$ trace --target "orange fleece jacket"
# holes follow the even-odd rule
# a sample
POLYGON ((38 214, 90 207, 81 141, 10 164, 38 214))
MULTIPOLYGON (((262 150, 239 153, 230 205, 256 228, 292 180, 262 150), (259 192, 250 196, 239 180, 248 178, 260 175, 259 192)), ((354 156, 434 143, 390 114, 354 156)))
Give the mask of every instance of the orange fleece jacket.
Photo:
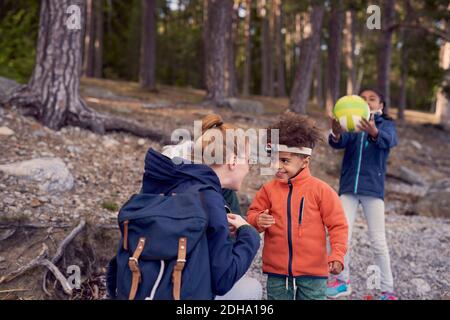
POLYGON ((328 262, 337 261, 344 263, 344 258, 347 248, 348 226, 344 211, 337 193, 327 184, 318 178, 311 176, 309 168, 305 168, 295 177, 287 181, 275 179, 264 185, 257 193, 247 213, 247 221, 261 232, 264 231, 257 226, 257 218, 264 210, 269 209, 269 213, 275 218, 275 224, 265 230, 263 256, 263 272, 270 274, 289 276, 313 276, 328 277, 328 262), (330 239, 331 253, 328 257, 326 246, 326 226, 330 239))

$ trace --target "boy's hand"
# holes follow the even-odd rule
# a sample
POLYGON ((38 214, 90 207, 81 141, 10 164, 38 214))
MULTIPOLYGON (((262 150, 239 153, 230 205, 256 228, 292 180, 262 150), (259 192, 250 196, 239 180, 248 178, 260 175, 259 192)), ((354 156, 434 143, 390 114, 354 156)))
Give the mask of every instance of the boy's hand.
POLYGON ((343 265, 338 261, 333 261, 328 263, 329 267, 329 272, 336 275, 341 273, 343 269, 343 265))
POLYGON ((275 224, 275 220, 273 216, 269 214, 269 210, 267 208, 265 211, 258 216, 257 222, 257 226, 262 229, 264 229, 268 228, 274 224, 275 224))

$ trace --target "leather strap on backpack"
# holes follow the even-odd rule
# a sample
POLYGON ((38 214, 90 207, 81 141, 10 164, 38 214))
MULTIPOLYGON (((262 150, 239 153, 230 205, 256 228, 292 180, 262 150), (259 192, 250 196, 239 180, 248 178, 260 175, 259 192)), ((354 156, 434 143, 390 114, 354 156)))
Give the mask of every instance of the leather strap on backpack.
POLYGON ((180 300, 181 288, 181 284, 182 272, 184 268, 186 262, 187 242, 187 237, 183 237, 179 239, 179 240, 177 261, 172 275, 173 287, 173 294, 174 300, 180 300))
POLYGON ((140 237, 136 250, 134 252, 133 256, 129 258, 129 260, 128 264, 130 269, 132 273, 132 282, 129 296, 129 300, 134 300, 138 287, 139 284, 141 280, 141 273, 139 267, 138 260, 143 250, 145 245, 145 241, 146 241, 144 237, 140 237))
POLYGON ((129 221, 127 220, 123 222, 123 248, 124 250, 128 250, 128 227, 129 221))

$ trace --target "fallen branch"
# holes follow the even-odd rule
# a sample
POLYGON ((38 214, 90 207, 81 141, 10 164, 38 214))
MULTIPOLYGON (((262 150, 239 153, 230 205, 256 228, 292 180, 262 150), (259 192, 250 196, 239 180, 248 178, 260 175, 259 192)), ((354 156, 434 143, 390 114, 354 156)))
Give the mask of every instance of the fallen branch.
POLYGON ((49 269, 60 283, 63 288, 64 292, 69 295, 72 295, 72 288, 71 286, 65 277, 53 263, 46 258, 48 255, 48 247, 44 242, 42 245, 42 249, 38 256, 27 264, 12 272, 0 278, 0 284, 8 282, 13 280, 28 271, 38 266, 44 266, 49 269))
POLYGON ((51 228, 49 227, 58 228, 67 228, 71 226, 71 225, 66 223, 54 224, 56 223, 51 224, 45 223, 47 224, 35 223, 22 223, 18 222, 12 223, 4 223, 0 222, 0 229, 4 229, 25 228, 35 229, 44 228, 51 228))
MULTIPOLYGON (((83 218, 78 225, 78 226, 74 228, 64 240, 60 243, 54 256, 50 262, 54 265, 59 262, 59 261, 62 257, 65 249, 72 240, 82 231, 86 224, 86 222, 83 218)), ((44 292, 48 295, 50 295, 46 287, 46 283, 48 274, 48 270, 44 271, 42 287, 44 292)))
POLYGON ((16 278, 26 272, 38 266, 42 265, 42 261, 47 258, 48 252, 48 248, 46 244, 44 243, 41 251, 36 258, 35 258, 27 264, 12 272, 7 275, 0 278, 0 284, 8 282, 16 278))
POLYGON ((20 292, 29 291, 32 289, 8 289, 6 290, 0 290, 0 294, 5 293, 20 292))

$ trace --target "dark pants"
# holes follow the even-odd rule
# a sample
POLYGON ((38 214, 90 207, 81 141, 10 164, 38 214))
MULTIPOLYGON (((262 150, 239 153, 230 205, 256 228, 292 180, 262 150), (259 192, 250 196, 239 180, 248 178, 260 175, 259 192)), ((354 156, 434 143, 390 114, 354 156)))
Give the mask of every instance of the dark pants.
MULTIPOLYGON (((295 300, 325 300, 326 298, 327 278, 298 277, 294 280, 297 288, 295 296, 295 300)), ((288 286, 286 290, 286 277, 278 277, 269 275, 267 281, 267 292, 268 300, 294 300, 294 292, 293 277, 288 277, 288 286)))

